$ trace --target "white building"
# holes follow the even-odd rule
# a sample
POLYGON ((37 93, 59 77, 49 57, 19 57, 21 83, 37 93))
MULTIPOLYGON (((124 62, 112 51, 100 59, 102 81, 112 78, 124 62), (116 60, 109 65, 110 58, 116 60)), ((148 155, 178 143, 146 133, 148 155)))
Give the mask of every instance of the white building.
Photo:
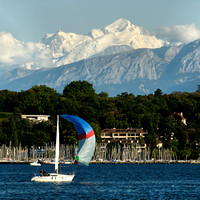
POLYGON ((21 115, 21 118, 28 119, 32 121, 37 121, 41 122, 44 121, 48 121, 50 116, 51 115, 21 115))

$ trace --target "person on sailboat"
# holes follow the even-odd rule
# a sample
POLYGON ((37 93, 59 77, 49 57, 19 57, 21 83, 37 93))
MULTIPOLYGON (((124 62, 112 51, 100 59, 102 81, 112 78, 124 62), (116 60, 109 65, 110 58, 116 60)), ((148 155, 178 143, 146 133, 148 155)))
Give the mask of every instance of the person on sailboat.
POLYGON ((43 176, 46 176, 46 172, 47 171, 43 170, 43 176))
POLYGON ((40 176, 44 175, 43 174, 43 170, 41 168, 40 172, 40 176))

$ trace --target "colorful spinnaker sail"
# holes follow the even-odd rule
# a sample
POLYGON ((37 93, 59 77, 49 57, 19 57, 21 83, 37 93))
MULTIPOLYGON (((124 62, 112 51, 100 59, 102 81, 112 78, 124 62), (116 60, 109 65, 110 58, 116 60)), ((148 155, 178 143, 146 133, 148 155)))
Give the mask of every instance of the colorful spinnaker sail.
POLYGON ((96 140, 95 138, 95 134, 92 128, 86 121, 81 118, 77 116, 71 115, 67 115, 63 114, 65 115, 60 115, 60 116, 74 124, 78 133, 79 144, 78 149, 78 153, 75 159, 75 164, 83 165, 88 166, 91 159, 94 153, 95 149, 96 140))

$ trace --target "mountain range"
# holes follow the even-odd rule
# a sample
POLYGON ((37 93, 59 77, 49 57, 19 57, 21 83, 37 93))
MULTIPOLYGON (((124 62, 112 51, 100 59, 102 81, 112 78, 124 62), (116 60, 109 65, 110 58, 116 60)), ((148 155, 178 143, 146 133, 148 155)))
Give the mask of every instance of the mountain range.
MULTIPOLYGON (((80 35, 73 33, 65 33, 60 30, 53 34, 48 34, 36 45, 39 52, 43 52, 43 63, 48 59, 49 66, 45 63, 46 67, 37 65, 37 59, 21 64, 17 64, 9 70, 4 70, 0 75, 0 89, 16 90, 17 91, 29 89, 34 85, 39 85, 44 84, 55 89, 59 92, 63 92, 64 86, 72 81, 81 80, 85 80, 92 83, 97 93, 103 91, 107 92, 110 96, 114 96, 123 92, 130 92, 136 95, 153 93, 158 87, 165 93, 170 93, 174 91, 182 91, 193 92, 197 89, 197 85, 200 84, 200 39, 186 44, 170 46, 168 42, 162 40, 151 34, 140 27, 134 25, 129 21, 125 19, 120 19, 105 28, 91 30, 89 34, 84 35, 80 35), (44 59, 44 54, 49 57, 44 59)), ((4 65, 1 61, 0 66, 4 65)))
POLYGON ((137 26, 133 25, 129 20, 121 18, 107 27, 100 29, 95 29, 91 30, 88 34, 84 35, 78 35, 74 33, 65 33, 60 30, 53 34, 47 34, 41 41, 41 43, 46 45, 51 50, 53 58, 53 62, 58 66, 75 62, 80 60, 89 58, 95 56, 105 54, 105 55, 117 53, 132 49, 147 48, 158 48, 163 46, 166 42, 159 39, 149 33, 142 28, 137 26))

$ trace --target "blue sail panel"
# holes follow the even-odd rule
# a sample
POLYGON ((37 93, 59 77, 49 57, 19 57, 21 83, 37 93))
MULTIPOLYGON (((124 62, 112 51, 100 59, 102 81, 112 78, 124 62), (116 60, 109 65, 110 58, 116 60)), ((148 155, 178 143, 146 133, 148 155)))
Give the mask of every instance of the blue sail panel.
POLYGON ((78 153, 75 160, 75 164, 83 165, 88 166, 91 159, 94 153, 95 149, 96 140, 95 138, 95 134, 92 128, 86 121, 81 118, 77 116, 71 115, 61 115, 63 118, 73 123, 75 126, 78 133, 79 144, 78 149, 78 153))

